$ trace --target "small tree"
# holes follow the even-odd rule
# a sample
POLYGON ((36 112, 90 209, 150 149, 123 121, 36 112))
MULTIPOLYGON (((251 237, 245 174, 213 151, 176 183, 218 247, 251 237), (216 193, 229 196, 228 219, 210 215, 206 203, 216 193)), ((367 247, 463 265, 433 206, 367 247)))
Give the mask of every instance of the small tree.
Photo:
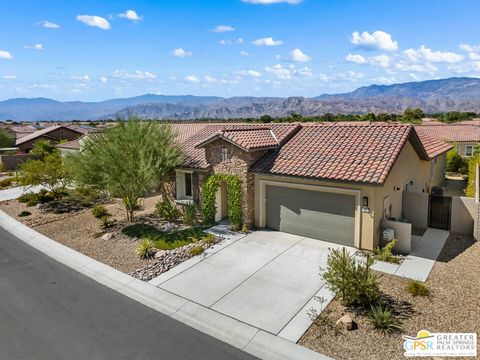
POLYGON ((43 186, 52 192, 53 196, 57 199, 61 197, 71 180, 70 174, 69 173, 58 150, 54 150, 52 153, 44 156, 40 159, 32 160, 27 161, 20 166, 20 184, 28 186, 35 186, 39 185, 43 186))
POLYGON ((35 143, 32 150, 29 153, 41 156, 45 156, 52 153, 56 150, 55 146, 50 143, 50 141, 46 140, 39 140, 35 142, 35 143))
POLYGON ((447 154, 446 159, 446 169, 448 172, 452 172, 466 174, 468 170, 468 161, 458 154, 457 150, 455 148, 450 150, 447 154))
POLYGON ((421 120, 425 115, 422 109, 418 108, 408 108, 406 109, 405 109, 404 113, 401 119, 402 122, 417 124, 421 122, 421 120))
POLYGON ((14 144, 14 138, 6 131, 2 129, 0 129, 0 146, 1 148, 10 147, 14 144))
POLYGON ((127 212, 127 219, 132 222, 134 218, 134 212, 140 198, 160 185, 166 174, 178 164, 181 158, 181 151, 170 125, 165 123, 142 122, 138 117, 131 116, 125 121, 118 121, 116 126, 92 137, 87 139, 80 153, 69 156, 68 161, 71 165, 75 181, 80 185, 84 185, 103 188, 112 196, 122 198, 127 212))

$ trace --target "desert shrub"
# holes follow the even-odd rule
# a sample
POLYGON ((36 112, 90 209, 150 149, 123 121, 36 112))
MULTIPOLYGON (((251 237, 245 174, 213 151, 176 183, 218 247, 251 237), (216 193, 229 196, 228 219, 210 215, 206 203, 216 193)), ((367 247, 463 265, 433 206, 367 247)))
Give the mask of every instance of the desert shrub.
POLYGON ((393 333, 400 330, 398 323, 392 311, 387 306, 383 307, 381 304, 376 306, 372 306, 368 316, 371 323, 374 327, 376 329, 385 335, 393 333))
POLYGON ((106 207, 102 205, 97 205, 92 208, 91 212, 94 217, 99 219, 105 216, 107 216, 109 215, 108 211, 106 207))
POLYGON ((102 228, 106 229, 112 226, 114 222, 111 218, 111 216, 107 214, 99 217, 98 218, 100 222, 102 228))
POLYGON ((0 181, 0 188, 8 187, 9 186, 14 182, 14 178, 7 178, 0 181))
POLYGON ((452 149, 447 153, 446 162, 446 171, 451 172, 463 174, 467 174, 468 172, 468 161, 460 155, 458 153, 456 149, 452 149))
POLYGON ((431 293, 430 292, 426 285, 421 282, 417 280, 409 280, 406 287, 407 292, 414 296, 427 296, 431 293))
POLYGON ((216 243, 217 241, 217 240, 216 236, 210 233, 207 233, 207 234, 203 240, 205 243, 211 245, 216 243))
POLYGON ((250 231, 249 227, 245 224, 243 224, 241 230, 241 232, 245 233, 249 233, 250 231))
POLYGON ((195 225, 197 220, 196 213, 196 206, 193 202, 186 205, 183 212, 183 222, 187 225, 191 226, 195 225))
POLYGON ((154 257, 156 252, 155 246, 154 242, 147 238, 143 238, 140 242, 136 249, 136 252, 139 257, 143 259, 150 259, 154 257))
POLYGON ((177 220, 179 216, 179 212, 177 208, 170 200, 166 198, 166 199, 163 200, 158 202, 157 203, 155 207, 155 214, 159 217, 167 221, 173 221, 177 220))
POLYGON ((30 216, 31 214, 31 212, 27 211, 23 211, 18 214, 19 217, 23 217, 30 216))
POLYGON ((202 254, 204 252, 204 248, 202 246, 198 245, 198 246, 191 247, 189 250, 189 254, 193 256, 196 256, 202 254))
POLYGON ((330 250, 327 261, 327 267, 321 276, 327 283, 327 287, 337 296, 339 296, 343 304, 349 306, 367 307, 374 303, 378 300, 379 290, 379 282, 377 277, 372 272, 370 268, 372 262, 368 255, 366 263, 356 259, 356 257, 348 253, 344 247, 342 250, 334 249, 330 250))
POLYGON ((390 263, 397 264, 400 262, 400 258, 397 256, 393 254, 393 250, 398 240, 394 239, 393 239, 384 246, 383 248, 377 247, 374 250, 374 259, 380 261, 382 261, 390 263))
POLYGON ((42 189, 40 192, 36 193, 31 192, 21 195, 17 200, 22 203, 27 203, 25 204, 29 207, 34 206, 41 203, 45 203, 54 200, 54 198, 53 194, 52 194, 46 190, 42 189))

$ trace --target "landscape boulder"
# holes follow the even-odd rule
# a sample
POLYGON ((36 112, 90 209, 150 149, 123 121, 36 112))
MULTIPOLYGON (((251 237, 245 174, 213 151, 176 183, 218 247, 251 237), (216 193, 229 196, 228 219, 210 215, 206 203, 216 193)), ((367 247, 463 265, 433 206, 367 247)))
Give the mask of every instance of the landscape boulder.
POLYGON ((350 331, 354 329, 354 322, 351 317, 351 316, 347 314, 343 316, 338 320, 337 319, 336 325, 341 328, 346 329, 344 330, 350 331))

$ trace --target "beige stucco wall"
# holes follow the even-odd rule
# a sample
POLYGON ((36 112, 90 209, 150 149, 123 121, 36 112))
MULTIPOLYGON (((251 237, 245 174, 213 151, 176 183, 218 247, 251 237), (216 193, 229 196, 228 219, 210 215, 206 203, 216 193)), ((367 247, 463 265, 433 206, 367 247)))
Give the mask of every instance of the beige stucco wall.
POLYGON ((463 156, 466 156, 466 146, 470 145, 474 147, 476 147, 474 146, 480 143, 472 142, 453 142, 455 143, 451 143, 456 147, 458 153, 463 156))
POLYGON ((451 228, 450 231, 453 233, 469 235, 473 235, 474 225, 474 219, 476 208, 476 206, 474 198, 461 197, 457 196, 452 196, 451 228))
POLYGON ((390 196, 390 200, 392 207, 392 211, 391 216, 400 218, 402 215, 402 192, 407 181, 413 181, 412 191, 417 192, 428 192, 430 189, 430 177, 432 169, 429 161, 421 160, 411 144, 407 142, 396 161, 384 185, 371 185, 355 183, 333 182, 292 177, 282 176, 276 176, 261 174, 255 174, 255 220, 256 227, 264 223, 260 209, 260 203, 265 201, 265 199, 260 199, 260 191, 258 191, 262 181, 273 181, 330 187, 333 189, 348 189, 360 191, 360 200, 364 197, 368 197, 369 206, 370 212, 364 212, 356 210, 356 215, 360 220, 360 227, 361 231, 359 244, 361 248, 373 250, 372 249, 379 244, 381 237, 381 220, 383 217, 383 202, 385 197, 390 196))

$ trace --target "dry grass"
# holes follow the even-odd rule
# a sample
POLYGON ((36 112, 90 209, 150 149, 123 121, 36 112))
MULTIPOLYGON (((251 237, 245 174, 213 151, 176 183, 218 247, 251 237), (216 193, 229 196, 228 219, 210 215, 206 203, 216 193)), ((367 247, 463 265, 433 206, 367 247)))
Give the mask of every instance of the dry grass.
POLYGON ((392 302, 393 308, 399 312, 401 332, 392 335, 384 336, 375 331, 365 316, 348 310, 337 300, 331 301, 317 323, 321 326, 312 325, 299 341, 301 345, 337 359, 404 359, 401 334, 414 335, 420 330, 425 329, 432 332, 480 332, 479 312, 480 306, 480 242, 474 242, 470 237, 459 235, 451 235, 446 244, 426 283, 431 295, 427 297, 414 297, 405 290, 408 280, 387 274, 381 274, 381 289, 392 302), (358 324, 358 329, 350 332, 336 330, 327 324, 332 324, 348 311, 358 324))

